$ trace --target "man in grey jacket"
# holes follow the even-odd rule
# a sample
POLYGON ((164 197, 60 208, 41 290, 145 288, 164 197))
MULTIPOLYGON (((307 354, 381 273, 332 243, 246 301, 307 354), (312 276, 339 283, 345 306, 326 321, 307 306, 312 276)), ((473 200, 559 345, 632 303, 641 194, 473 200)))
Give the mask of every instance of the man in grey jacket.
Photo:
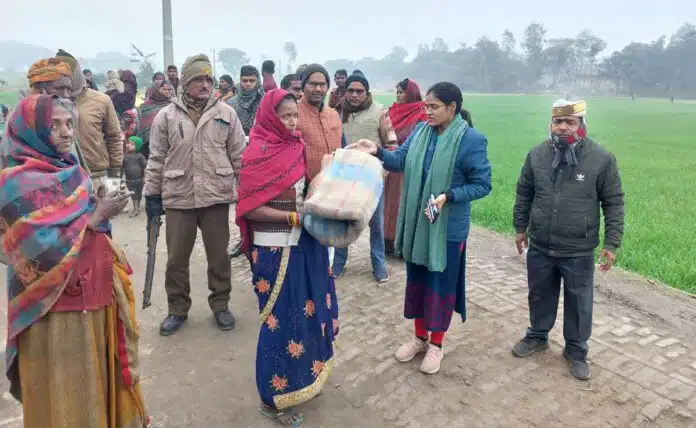
POLYGON ((185 322, 191 305, 189 261, 200 228, 208 266, 207 277, 210 293, 208 301, 218 327, 222 330, 232 330, 236 321, 229 307, 231 284, 231 267, 226 251, 229 238, 229 208, 237 199, 236 185, 241 166, 241 156, 245 146, 245 139, 241 124, 232 108, 212 97, 213 80, 211 63, 206 55, 196 55, 185 60, 180 81, 181 94, 159 112, 153 121, 150 138, 150 152, 145 173, 144 188, 148 218, 166 215, 166 240, 168 256, 165 277, 165 287, 168 299, 168 315, 160 327, 160 334, 166 336, 176 333, 185 322))
POLYGON ((516 357, 525 357, 548 348, 548 333, 555 323, 562 279, 564 287, 564 336, 566 344, 564 354, 573 375, 579 380, 587 380, 592 376, 586 360, 588 348, 587 342, 591 334, 593 302, 594 252, 599 244, 600 205, 605 219, 604 245, 600 255, 602 271, 610 270, 616 259, 616 250, 620 247, 624 225, 624 197, 618 167, 613 155, 587 137, 586 124, 586 102, 560 100, 553 104, 549 140, 534 147, 528 154, 517 185, 516 198, 513 214, 513 223, 517 233, 516 244, 520 255, 527 249, 530 325, 524 338, 513 347, 512 352, 516 357))

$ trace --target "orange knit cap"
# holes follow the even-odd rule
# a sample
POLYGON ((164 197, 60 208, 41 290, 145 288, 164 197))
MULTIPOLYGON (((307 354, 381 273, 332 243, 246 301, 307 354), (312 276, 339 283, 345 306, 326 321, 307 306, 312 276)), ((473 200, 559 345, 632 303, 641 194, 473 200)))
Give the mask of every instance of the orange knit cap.
POLYGON ((46 59, 42 59, 33 64, 29 69, 27 75, 30 85, 41 82, 48 82, 56 80, 64 76, 70 78, 72 75, 72 70, 69 64, 55 58, 48 58, 46 59))

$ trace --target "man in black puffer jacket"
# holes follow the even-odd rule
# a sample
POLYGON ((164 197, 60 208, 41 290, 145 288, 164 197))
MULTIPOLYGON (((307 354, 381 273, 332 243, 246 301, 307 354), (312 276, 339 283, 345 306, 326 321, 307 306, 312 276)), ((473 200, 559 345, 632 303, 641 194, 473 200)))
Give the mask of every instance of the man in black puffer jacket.
POLYGON ((564 354, 570 365, 572 374, 578 379, 587 380, 591 375, 586 359, 588 347, 587 342, 591 334, 593 301, 594 253, 599 244, 600 218, 600 205, 605 219, 604 245, 600 255, 602 271, 609 270, 616 260, 616 250, 620 247, 624 225, 624 197, 618 167, 613 155, 587 137, 585 117, 586 105, 584 101, 573 102, 560 100, 553 105, 550 139, 532 149, 528 154, 518 182, 513 217, 518 251, 522 254, 528 244, 527 259, 529 294, 530 326, 525 337, 513 347, 512 353, 520 358, 548 348, 548 334, 555 322, 562 278, 564 286, 564 336, 566 344, 564 354))

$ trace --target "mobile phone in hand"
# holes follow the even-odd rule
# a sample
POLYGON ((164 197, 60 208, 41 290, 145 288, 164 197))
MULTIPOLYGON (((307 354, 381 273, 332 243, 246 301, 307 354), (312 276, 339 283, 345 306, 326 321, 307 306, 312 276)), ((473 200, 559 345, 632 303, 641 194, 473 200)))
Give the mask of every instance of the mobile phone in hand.
POLYGON ((435 202, 435 197, 431 193, 429 200, 427 210, 427 217, 431 224, 435 222, 438 219, 439 215, 439 210, 435 202))

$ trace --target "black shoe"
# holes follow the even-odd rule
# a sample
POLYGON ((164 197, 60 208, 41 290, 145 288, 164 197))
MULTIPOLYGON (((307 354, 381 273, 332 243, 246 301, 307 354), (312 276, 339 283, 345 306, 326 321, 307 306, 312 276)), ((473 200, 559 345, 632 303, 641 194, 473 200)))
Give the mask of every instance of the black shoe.
POLYGON ((173 334, 177 332, 183 325, 187 319, 187 316, 175 315, 168 315, 165 319, 160 326, 160 336, 168 336, 173 334))
POLYGON ((563 353, 564 358, 568 361, 570 368, 572 374, 576 379, 585 381, 591 379, 591 371, 589 365, 585 359, 571 357, 565 349, 563 353))
POLYGON ((549 345, 547 341, 545 341, 538 339, 532 339, 524 338, 512 347, 512 353, 516 356, 521 358, 529 356, 536 352, 543 351, 549 349, 549 345))
POLYGON ((234 315, 228 310, 224 310, 222 311, 218 311, 214 313, 214 317, 217 325, 220 330, 227 331, 234 329, 236 323, 234 315))
POLYGON ((242 243, 240 240, 234 247, 230 253, 229 255, 230 259, 238 257, 242 254, 241 247, 242 247, 242 243))

